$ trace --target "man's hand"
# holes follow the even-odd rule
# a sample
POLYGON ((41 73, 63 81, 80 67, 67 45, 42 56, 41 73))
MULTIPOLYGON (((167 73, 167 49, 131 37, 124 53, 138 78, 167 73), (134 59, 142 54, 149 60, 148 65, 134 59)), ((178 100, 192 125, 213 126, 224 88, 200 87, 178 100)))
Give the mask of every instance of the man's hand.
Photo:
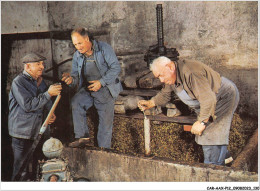
POLYGON ((49 95, 52 96, 56 96, 60 94, 62 89, 62 86, 58 84, 53 84, 55 85, 51 85, 48 90, 49 95))
POLYGON ((50 119, 48 124, 52 124, 56 119, 56 115, 53 113, 50 119))
POLYGON ((64 81, 67 85, 69 85, 73 82, 73 78, 71 77, 69 73, 63 73, 62 75, 62 79, 60 80, 64 81))
POLYGON ((98 91, 101 87, 102 86, 99 80, 94 80, 96 81, 89 81, 90 84, 92 84, 88 86, 88 88, 90 91, 94 91, 94 92, 98 91))
POLYGON ((149 101, 145 100, 141 100, 138 102, 138 106, 141 111, 143 111, 149 109, 153 107, 155 107, 155 105, 154 100, 147 100, 149 101))
POLYGON ((202 133, 206 127, 205 125, 201 124, 201 122, 197 121, 193 124, 193 125, 191 129, 191 133, 197 135, 201 136, 202 133))

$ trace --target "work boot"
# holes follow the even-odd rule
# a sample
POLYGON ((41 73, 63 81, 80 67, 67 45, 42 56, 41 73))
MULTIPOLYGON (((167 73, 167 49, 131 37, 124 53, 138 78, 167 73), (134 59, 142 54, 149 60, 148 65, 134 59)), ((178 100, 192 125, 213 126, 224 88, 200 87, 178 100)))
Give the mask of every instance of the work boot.
POLYGON ((70 145, 67 146, 72 147, 80 147, 86 145, 88 143, 89 143, 90 138, 89 137, 87 138, 76 138, 75 141, 74 141, 68 144, 70 145))
POLYGON ((70 145, 67 146, 72 147, 78 147, 79 145, 79 138, 75 138, 76 139, 72 142, 68 144, 70 145))
POLYGON ((79 142, 81 146, 85 145, 90 142, 90 138, 88 137, 86 138, 81 138, 80 137, 79 142))

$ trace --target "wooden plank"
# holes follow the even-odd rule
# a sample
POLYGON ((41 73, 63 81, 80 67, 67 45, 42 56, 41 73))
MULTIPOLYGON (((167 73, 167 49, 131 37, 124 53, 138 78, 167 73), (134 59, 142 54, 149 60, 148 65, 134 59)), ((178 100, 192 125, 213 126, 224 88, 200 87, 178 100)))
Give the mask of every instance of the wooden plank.
MULTIPOLYGON (((71 31, 73 30, 68 30, 64 31, 53 31, 37 32, 19 33, 1 34, 8 37, 13 40, 21 40, 38 39, 50 39, 52 36, 52 39, 59 40, 71 40, 71 31)), ((91 33, 94 37, 96 36, 109 35, 109 31, 105 30, 102 30, 98 31, 91 31, 91 33)), ((121 54, 123 54, 122 52, 121 54)))
POLYGON ((237 168, 241 170, 251 171, 254 167, 255 164, 254 161, 257 161, 258 153, 258 128, 257 128, 254 133, 249 140, 243 149, 239 154, 235 160, 233 161, 232 168, 237 168))
POLYGON ((150 90, 144 89, 146 90, 140 89, 138 90, 136 89, 132 90, 124 90, 119 94, 122 95, 130 95, 143 96, 147 96, 152 97, 156 95, 159 91, 157 90, 150 90))
MULTIPOLYGON (((196 121, 196 117, 194 116, 182 116, 172 117, 168 117, 162 113, 159 114, 154 116, 147 116, 148 119, 156 121, 173 122, 183 124, 192 124, 196 121)), ((115 114, 115 116, 122 117, 131 118, 140 119, 144 119, 144 117, 143 113, 139 112, 138 113, 128 114, 115 114)))

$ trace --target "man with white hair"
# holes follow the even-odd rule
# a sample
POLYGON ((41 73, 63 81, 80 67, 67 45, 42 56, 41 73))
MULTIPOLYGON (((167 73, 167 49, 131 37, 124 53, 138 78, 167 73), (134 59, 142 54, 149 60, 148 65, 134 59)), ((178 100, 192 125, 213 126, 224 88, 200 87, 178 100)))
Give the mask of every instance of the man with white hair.
POLYGON ((138 102, 140 110, 145 110, 153 107, 157 105, 164 105, 170 101, 172 91, 178 96, 180 100, 194 110, 197 115, 197 121, 192 126, 191 133, 195 135, 195 141, 202 146, 204 155, 204 163, 209 164, 224 165, 225 158, 228 152, 227 147, 228 145, 230 128, 234 112, 239 102, 239 93, 235 84, 212 69, 208 66, 198 61, 187 60, 171 61, 168 57, 161 56, 153 61, 150 68, 156 78, 159 78, 161 82, 165 84, 165 87, 154 97, 150 101, 142 100, 138 102))

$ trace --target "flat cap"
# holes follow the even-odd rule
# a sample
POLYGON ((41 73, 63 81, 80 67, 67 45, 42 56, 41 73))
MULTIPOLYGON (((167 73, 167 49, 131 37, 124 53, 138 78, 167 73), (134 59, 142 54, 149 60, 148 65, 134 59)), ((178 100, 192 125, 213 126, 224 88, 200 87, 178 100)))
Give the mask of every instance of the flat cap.
POLYGON ((46 60, 46 58, 36 53, 30 53, 26 55, 22 58, 21 62, 22 60, 22 63, 38 62, 41 61, 46 60))

